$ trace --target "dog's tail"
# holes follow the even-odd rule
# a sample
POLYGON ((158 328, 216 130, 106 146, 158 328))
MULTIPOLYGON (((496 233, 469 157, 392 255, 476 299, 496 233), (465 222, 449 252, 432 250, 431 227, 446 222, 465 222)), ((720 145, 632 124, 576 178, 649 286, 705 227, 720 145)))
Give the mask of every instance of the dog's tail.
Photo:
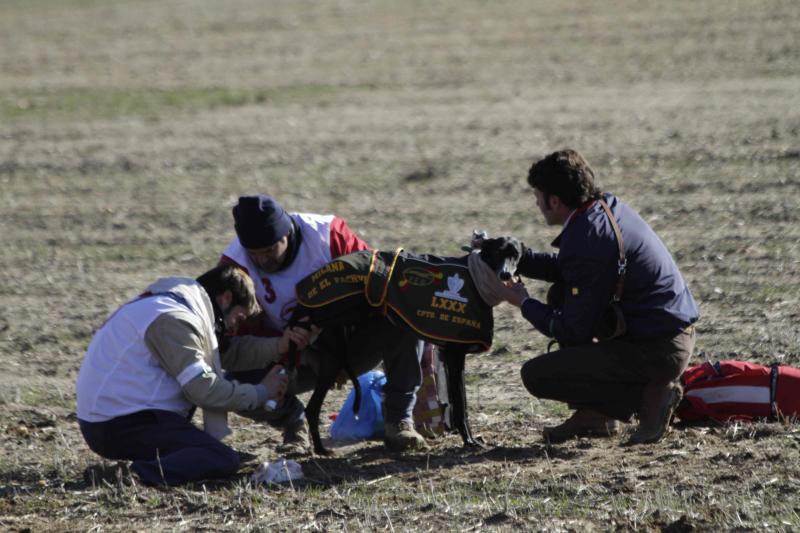
POLYGON ((355 418, 358 419, 360 408, 362 393, 360 383, 352 368, 349 364, 345 363, 343 366, 346 373, 348 377, 351 381, 353 385, 355 396, 353 406, 353 413, 355 418))

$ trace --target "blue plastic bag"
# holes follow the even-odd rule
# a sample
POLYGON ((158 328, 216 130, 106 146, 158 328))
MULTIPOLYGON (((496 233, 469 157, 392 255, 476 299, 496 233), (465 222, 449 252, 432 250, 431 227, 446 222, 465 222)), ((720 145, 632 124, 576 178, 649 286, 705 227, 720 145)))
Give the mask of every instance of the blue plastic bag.
POLYGON ((351 390, 330 429, 330 437, 335 440, 349 440, 379 438, 384 436, 384 421, 381 407, 382 403, 382 391, 387 379, 381 371, 370 371, 357 378, 361 386, 362 396, 358 419, 354 418, 353 405, 355 401, 355 390, 351 390))

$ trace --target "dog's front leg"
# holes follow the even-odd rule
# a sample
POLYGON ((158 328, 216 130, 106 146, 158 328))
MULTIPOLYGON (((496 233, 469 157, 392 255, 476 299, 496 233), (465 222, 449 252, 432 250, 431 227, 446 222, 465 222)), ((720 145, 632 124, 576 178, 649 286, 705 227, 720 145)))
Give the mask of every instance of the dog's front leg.
POLYGON ((465 352, 458 347, 451 345, 446 345, 443 351, 443 357, 446 371, 448 395, 451 408, 451 427, 456 428, 462 437, 465 448, 482 446, 473 436, 468 422, 466 392, 464 376, 465 360, 465 352))
MULTIPOLYGON (((329 376, 321 373, 317 378, 317 382, 314 387, 314 391, 306 404, 306 419, 308 422, 308 431, 311 435, 311 441, 314 446, 314 452, 318 455, 333 455, 332 451, 327 449, 322 443, 322 438, 319 434, 319 416, 322 409, 322 405, 329 390, 333 385, 336 380, 335 373, 333 379, 329 379, 329 376)), ((323 369, 327 366, 322 364, 323 369)))
POLYGON ((328 391, 334 384, 341 368, 336 357, 331 356, 327 354, 321 354, 320 363, 320 371, 317 377, 314 390, 305 408, 305 413, 309 426, 309 431, 312 441, 314 453, 320 455, 333 455, 332 451, 327 449, 323 444, 320 436, 319 423, 321 408, 328 391))

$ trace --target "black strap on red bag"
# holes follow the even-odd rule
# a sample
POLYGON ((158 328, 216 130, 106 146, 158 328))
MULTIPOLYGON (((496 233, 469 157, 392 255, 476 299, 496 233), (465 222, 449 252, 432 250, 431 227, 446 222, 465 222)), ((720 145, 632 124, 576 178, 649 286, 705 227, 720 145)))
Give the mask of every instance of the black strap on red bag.
POLYGON ((771 365, 770 386, 770 419, 774 421, 778 420, 779 411, 777 401, 777 391, 780 363, 775 363, 771 365))

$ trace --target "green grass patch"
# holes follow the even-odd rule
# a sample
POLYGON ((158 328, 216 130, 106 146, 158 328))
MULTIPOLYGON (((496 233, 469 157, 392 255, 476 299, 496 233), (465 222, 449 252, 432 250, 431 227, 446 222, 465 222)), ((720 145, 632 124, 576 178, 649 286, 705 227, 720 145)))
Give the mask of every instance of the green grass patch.
POLYGON ((348 91, 363 90, 367 87, 356 86, 316 85, 312 84, 267 88, 247 88, 203 87, 159 89, 155 88, 67 88, 51 90, 16 90, 0 93, 0 120, 18 120, 42 118, 113 118, 123 116, 156 117, 165 112, 176 111, 197 111, 227 107, 235 107, 301 100, 309 100, 348 91))

